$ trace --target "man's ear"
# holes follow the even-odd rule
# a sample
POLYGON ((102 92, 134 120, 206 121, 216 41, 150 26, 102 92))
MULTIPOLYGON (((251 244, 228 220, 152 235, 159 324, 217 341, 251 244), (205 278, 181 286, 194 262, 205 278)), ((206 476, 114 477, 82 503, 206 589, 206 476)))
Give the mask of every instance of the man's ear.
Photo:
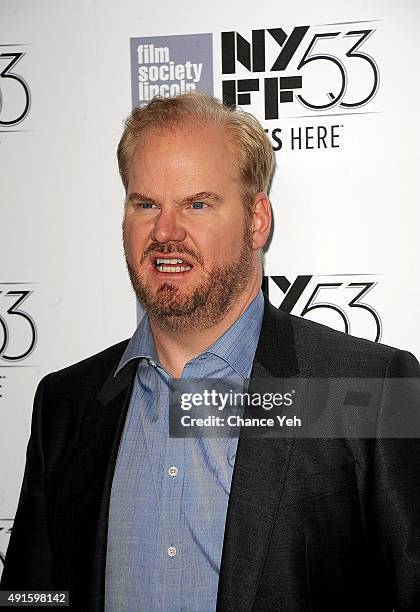
POLYGON ((259 192, 255 197, 252 207, 252 241, 254 250, 262 250, 269 237, 272 221, 271 205, 269 200, 267 194, 263 192, 259 192))

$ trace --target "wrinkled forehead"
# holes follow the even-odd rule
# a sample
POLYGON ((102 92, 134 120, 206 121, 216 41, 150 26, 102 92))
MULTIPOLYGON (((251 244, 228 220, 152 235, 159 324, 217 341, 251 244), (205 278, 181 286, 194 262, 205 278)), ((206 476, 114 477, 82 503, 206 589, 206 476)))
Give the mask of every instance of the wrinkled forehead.
POLYGON ((238 167, 236 150, 229 137, 228 130, 221 125, 209 123, 183 122, 184 123, 160 127, 150 127, 137 139, 131 158, 129 170, 129 175, 139 171, 139 166, 144 166, 144 171, 149 171, 154 167, 161 167, 168 163, 179 167, 180 172, 185 166, 212 169, 217 172, 228 173, 231 178, 236 181, 238 177, 238 167))

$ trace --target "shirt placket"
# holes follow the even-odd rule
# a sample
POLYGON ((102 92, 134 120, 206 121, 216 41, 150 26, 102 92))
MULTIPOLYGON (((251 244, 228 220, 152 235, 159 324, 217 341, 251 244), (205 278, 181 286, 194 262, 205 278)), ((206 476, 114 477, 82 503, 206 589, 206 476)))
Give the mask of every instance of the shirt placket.
POLYGON ((162 530, 161 553, 164 559, 164 583, 162 587, 162 610, 181 610, 181 585, 183 569, 185 562, 185 552, 183 530, 182 496, 184 487, 185 469, 185 439, 169 438, 169 387, 170 377, 163 371, 160 385, 162 390, 161 397, 161 407, 163 422, 165 429, 165 447, 163 459, 160 499, 162 511, 161 518, 164 524, 162 530))

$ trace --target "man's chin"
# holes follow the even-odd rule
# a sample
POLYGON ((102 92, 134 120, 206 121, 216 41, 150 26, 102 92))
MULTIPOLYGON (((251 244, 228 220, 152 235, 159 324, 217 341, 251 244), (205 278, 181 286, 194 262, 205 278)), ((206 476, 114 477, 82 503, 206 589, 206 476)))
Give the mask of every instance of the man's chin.
POLYGON ((134 286, 137 296, 151 320, 155 322, 161 327, 173 331, 186 331, 192 327, 197 318, 195 313, 198 310, 202 311, 205 306, 206 298, 204 287, 200 287, 193 290, 183 290, 169 282, 164 282, 155 290, 138 282, 138 279, 134 286))
POLYGON ((196 301, 197 289, 182 289, 170 282, 163 282, 155 292, 146 289, 147 302, 144 307, 149 311, 153 311, 158 312, 165 316, 190 314, 197 306, 196 301))

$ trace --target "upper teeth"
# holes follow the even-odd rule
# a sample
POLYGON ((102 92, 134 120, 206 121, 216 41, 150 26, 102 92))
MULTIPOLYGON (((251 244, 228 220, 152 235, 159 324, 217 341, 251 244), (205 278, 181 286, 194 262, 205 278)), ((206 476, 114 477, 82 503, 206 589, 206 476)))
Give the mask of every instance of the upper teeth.
POLYGON ((171 259, 167 258, 169 259, 156 259, 156 263, 157 265, 162 264, 174 264, 183 263, 184 260, 180 259, 171 259))

